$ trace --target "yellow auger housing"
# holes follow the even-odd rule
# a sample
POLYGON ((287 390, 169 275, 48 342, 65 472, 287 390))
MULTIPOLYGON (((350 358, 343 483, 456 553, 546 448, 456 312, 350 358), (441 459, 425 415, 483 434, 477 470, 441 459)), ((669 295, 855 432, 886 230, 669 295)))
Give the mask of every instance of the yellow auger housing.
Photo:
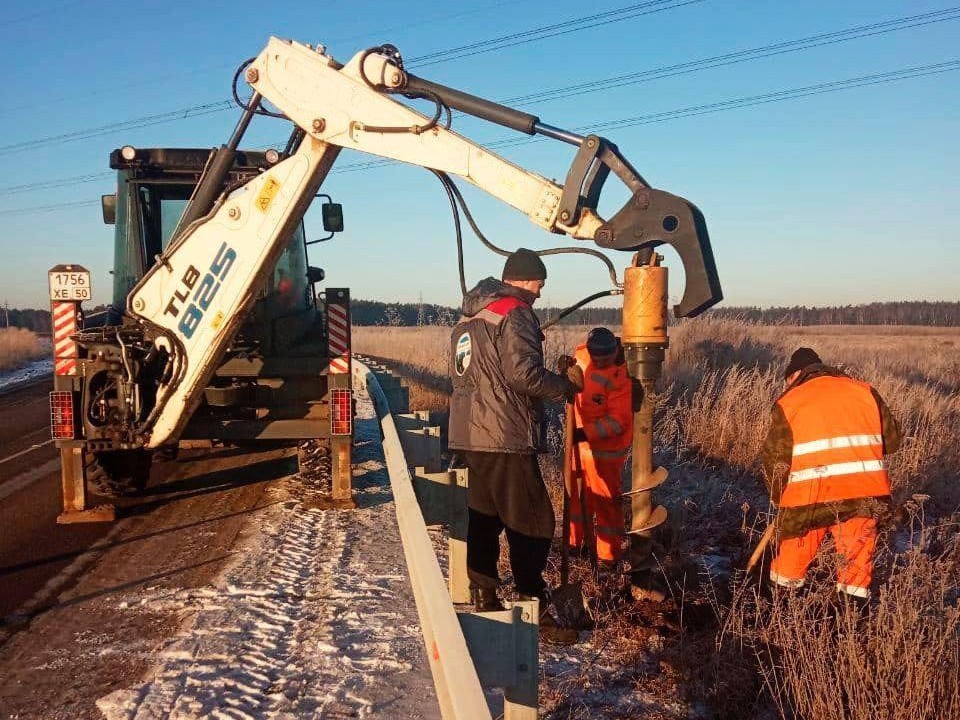
POLYGON ((648 569, 652 530, 666 521, 668 511, 662 506, 653 506, 651 490, 664 482, 668 475, 666 469, 653 466, 653 447, 654 383, 660 375, 668 342, 667 327, 668 272, 660 263, 663 258, 651 250, 644 250, 634 256, 633 265, 625 270, 622 339, 628 371, 640 384, 643 390, 642 401, 634 413, 631 488, 627 495, 630 501, 631 569, 635 571, 648 569))

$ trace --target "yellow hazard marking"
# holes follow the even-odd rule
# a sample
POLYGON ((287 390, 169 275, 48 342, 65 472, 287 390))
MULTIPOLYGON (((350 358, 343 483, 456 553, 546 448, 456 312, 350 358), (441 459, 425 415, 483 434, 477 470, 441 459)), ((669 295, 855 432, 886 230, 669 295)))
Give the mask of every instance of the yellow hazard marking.
POLYGON ((266 179, 263 187, 255 201, 255 205, 261 212, 266 213, 282 184, 274 178, 269 176, 266 179))
POLYGON ((225 318, 223 311, 218 311, 214 317, 211 323, 211 328, 218 331, 221 326, 225 318))

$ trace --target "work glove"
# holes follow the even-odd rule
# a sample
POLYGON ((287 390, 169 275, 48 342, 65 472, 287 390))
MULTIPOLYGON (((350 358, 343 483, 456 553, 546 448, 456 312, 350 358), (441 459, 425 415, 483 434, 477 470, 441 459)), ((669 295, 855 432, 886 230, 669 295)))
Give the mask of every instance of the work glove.
POLYGON ((577 426, 573 433, 573 442, 578 443, 587 442, 587 437, 583 428, 577 426))
POLYGON ((574 364, 566 369, 565 374, 567 378, 576 388, 578 392, 582 391, 584 386, 584 377, 582 369, 578 365, 574 364))
POLYGON ((560 355, 557 360, 557 372, 562 375, 566 374, 568 369, 576 364, 576 359, 568 355, 560 355))

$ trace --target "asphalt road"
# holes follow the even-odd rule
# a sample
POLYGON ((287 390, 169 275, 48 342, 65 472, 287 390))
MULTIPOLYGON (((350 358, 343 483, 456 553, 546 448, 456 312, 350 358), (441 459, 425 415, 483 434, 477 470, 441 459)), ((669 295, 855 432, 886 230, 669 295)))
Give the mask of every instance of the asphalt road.
POLYGON ((289 450, 271 450, 258 453, 227 448, 183 451, 177 461, 155 463, 147 489, 133 497, 117 500, 117 522, 58 525, 55 520, 61 509, 59 467, 55 446, 49 441, 47 380, 0 395, 0 641, 51 603, 51 598, 71 587, 102 552, 136 525, 140 534, 167 533, 171 527, 191 525, 191 520, 227 515, 256 506, 267 483, 295 472, 296 463, 289 450))

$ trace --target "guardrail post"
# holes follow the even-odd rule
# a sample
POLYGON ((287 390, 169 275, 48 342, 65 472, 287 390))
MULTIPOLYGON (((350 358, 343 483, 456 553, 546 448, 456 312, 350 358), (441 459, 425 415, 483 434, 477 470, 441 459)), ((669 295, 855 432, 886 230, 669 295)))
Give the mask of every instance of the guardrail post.
POLYGON ((407 430, 414 430, 429 426, 431 423, 431 412, 420 410, 407 413, 394 413, 394 420, 398 431, 407 430))
POLYGON ((441 441, 440 428, 436 425, 418 429, 397 431, 405 455, 410 466, 422 466, 431 472, 438 472, 441 468, 441 441))
POLYGON ((402 385, 398 377, 388 370, 384 368, 375 372, 377 378, 382 390, 385 394, 392 413, 396 414, 407 413, 409 409, 409 389, 402 385))
POLYGON ((482 685, 504 688, 504 720, 536 720, 538 715, 539 649, 539 600, 515 602, 507 611, 485 613, 460 613, 459 618, 469 650, 482 685))
POLYGON ((469 580, 467 570, 467 551, 466 546, 468 515, 468 470, 464 468, 451 470, 456 488, 455 492, 451 493, 450 504, 448 550, 448 581, 451 598, 454 603, 470 603, 469 580))
POLYGON ((413 477, 415 494, 426 524, 447 526, 449 531, 448 548, 448 584, 452 602, 461 604, 470 602, 469 583, 466 564, 466 539, 468 515, 467 508, 468 469, 457 469, 441 472, 428 472, 424 466, 415 466, 413 477))

